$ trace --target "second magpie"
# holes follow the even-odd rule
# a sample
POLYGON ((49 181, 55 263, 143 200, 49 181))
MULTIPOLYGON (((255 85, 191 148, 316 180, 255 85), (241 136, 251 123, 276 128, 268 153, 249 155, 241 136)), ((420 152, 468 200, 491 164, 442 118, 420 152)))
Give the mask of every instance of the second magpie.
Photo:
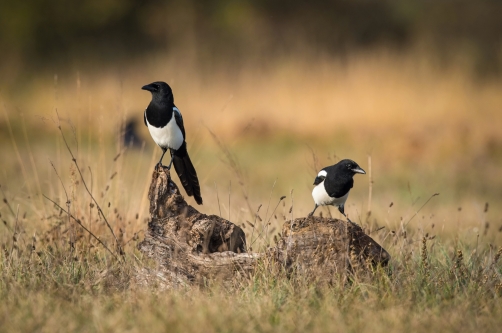
POLYGON ((143 90, 151 91, 152 99, 144 113, 144 122, 148 129, 153 139, 162 150, 163 152, 157 166, 162 165, 162 160, 168 148, 170 151, 171 158, 168 168, 169 170, 173 164, 181 182, 188 196, 194 196, 194 198, 199 205, 203 202, 201 197, 200 188, 196 171, 189 157, 186 146, 186 136, 181 113, 174 103, 174 98, 172 90, 168 84, 164 82, 154 82, 142 87, 143 90))
POLYGON ((323 168, 318 174, 314 181, 315 188, 313 189, 312 194, 315 204, 314 210, 309 215, 309 217, 313 215, 318 206, 332 205, 337 207, 341 214, 342 214, 350 221, 344 213, 344 205, 348 197, 350 190, 353 186, 353 177, 356 173, 365 174, 366 172, 355 162, 349 159, 344 159, 334 165, 323 168))

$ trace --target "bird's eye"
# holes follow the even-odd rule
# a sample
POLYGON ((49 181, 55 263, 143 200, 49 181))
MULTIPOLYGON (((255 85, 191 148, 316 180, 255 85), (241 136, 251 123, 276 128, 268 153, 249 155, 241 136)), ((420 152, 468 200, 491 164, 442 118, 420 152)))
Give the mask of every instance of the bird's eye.
POLYGON ((351 166, 353 165, 349 164, 346 166, 350 169, 353 167, 351 166))

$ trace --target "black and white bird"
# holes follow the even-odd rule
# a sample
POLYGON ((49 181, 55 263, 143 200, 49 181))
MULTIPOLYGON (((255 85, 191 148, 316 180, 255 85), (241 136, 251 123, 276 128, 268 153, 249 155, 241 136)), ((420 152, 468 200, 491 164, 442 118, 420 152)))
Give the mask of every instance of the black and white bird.
POLYGON ((202 200, 199 183, 196 171, 189 157, 186 146, 186 136, 181 113, 174 103, 174 98, 171 87, 166 82, 154 82, 142 87, 143 90, 151 91, 152 99, 144 113, 144 121, 155 143, 161 148, 163 152, 157 166, 161 166, 163 158, 168 148, 170 150, 171 158, 168 168, 170 170, 172 163, 188 196, 194 196, 195 201, 201 206, 202 200))
POLYGON ((365 174, 366 172, 355 162, 349 159, 344 159, 334 165, 323 168, 318 174, 314 181, 315 188, 313 189, 312 194, 315 204, 314 210, 309 215, 309 217, 313 215, 318 206, 324 206, 329 205, 336 206, 340 212, 342 214, 350 221, 344 213, 344 205, 348 197, 350 191, 354 183, 353 177, 356 173, 365 174))

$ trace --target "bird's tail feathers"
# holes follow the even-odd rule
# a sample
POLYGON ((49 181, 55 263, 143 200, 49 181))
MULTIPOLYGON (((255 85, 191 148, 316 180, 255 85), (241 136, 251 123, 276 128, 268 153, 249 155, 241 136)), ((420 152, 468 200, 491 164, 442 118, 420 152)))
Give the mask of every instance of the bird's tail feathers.
POLYGON ((173 160, 174 167, 183 186, 188 196, 193 196, 197 204, 201 205, 203 202, 200 191, 200 187, 196 171, 190 159, 188 154, 184 154, 184 156, 179 156, 175 154, 173 160))

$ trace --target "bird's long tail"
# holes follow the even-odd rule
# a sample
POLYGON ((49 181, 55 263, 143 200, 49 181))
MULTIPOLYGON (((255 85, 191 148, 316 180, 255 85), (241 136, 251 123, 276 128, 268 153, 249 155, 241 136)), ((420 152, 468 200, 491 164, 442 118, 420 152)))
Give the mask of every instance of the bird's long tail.
MULTIPOLYGON (((186 143, 184 142, 182 146, 178 150, 174 151, 173 161, 174 167, 183 186, 188 196, 193 196, 197 204, 201 205, 203 202, 200 191, 200 187, 196 171, 190 159, 186 149, 186 143)), ((171 149, 171 155, 173 155, 173 151, 171 149)))

